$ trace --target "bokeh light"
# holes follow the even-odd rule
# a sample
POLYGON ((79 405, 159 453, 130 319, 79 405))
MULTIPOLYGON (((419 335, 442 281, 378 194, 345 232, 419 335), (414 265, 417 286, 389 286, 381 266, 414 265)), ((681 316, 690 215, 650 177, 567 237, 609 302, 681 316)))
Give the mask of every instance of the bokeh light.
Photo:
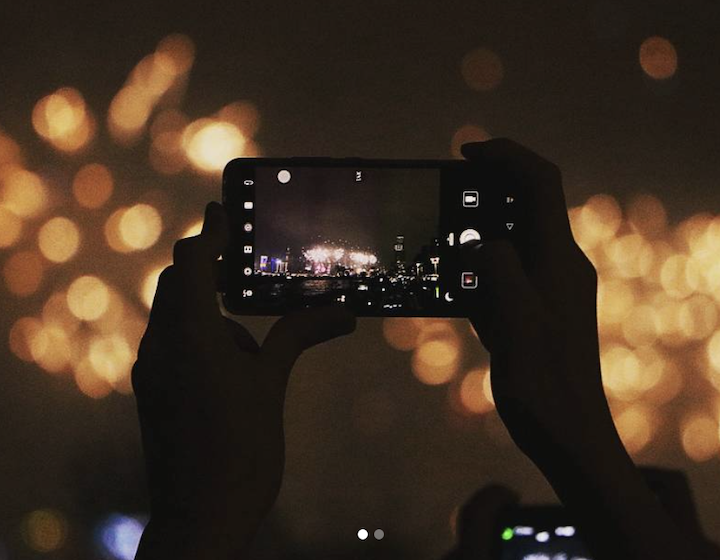
POLYGON ((124 245, 134 250, 144 250, 154 245, 160 237, 162 230, 162 220, 159 213, 153 206, 146 204, 138 204, 129 208, 122 213, 118 225, 118 230, 124 245))
POLYGON ((100 548, 107 555, 116 560, 134 560, 145 525, 145 521, 131 516, 119 514, 112 514, 100 523, 97 533, 97 541, 100 548))
POLYGON ((618 433, 622 441, 629 453, 637 453, 646 447, 651 440, 653 432, 653 426, 652 413, 648 407, 640 405, 634 405, 629 407, 614 418, 618 433))
POLYGON ((114 184, 112 175, 107 167, 101 164, 95 163, 85 165, 79 169, 74 178, 73 183, 73 193, 78 203, 85 208, 92 209, 100 208, 108 201, 113 192, 114 184))
POLYGON ((141 287, 140 297, 142 301, 149 310, 152 306, 157 288, 160 275, 167 265, 164 266, 157 266, 152 269, 146 274, 141 287))
POLYGON ((451 339, 433 339, 425 342, 416 348, 413 358, 413 371, 416 377, 422 382, 429 385, 437 385, 447 383, 453 379, 457 371, 460 354, 460 348, 459 341, 451 339))
POLYGON ((244 150, 247 140, 238 127, 232 123, 211 119, 200 119, 188 125, 183 134, 182 140, 185 151, 190 161, 196 168, 206 172, 220 172, 230 160, 245 155, 244 150))
POLYGON ((80 361, 75 365, 74 372, 74 378, 77 386, 82 393, 93 399, 99 399, 103 398, 111 393, 113 388, 111 384, 105 379, 97 374, 89 359, 89 357, 80 361))
POLYGON ((474 90, 487 92, 498 87, 502 81, 504 76, 504 68, 501 59, 496 53, 489 49, 485 48, 478 48, 471 51, 464 56, 461 63, 461 72, 464 79, 468 86, 474 90))
POLYGON ((709 415, 692 413, 685 418, 681 424, 681 437, 683 449, 689 458, 697 462, 702 462, 716 456, 720 442, 718 435, 718 422, 709 415))
POLYGON ((38 253, 33 251, 21 251, 10 256, 5 263, 3 270, 3 274, 8 291, 17 296, 27 296, 36 292, 39 288, 43 279, 44 267, 42 259, 38 253))
POLYGON ((92 367, 97 374, 111 384, 115 384, 123 378, 128 376, 135 357, 131 348, 126 339, 122 336, 114 333, 113 335, 97 336, 90 341, 89 351, 88 356, 92 367))
POLYGON ((65 217, 55 217, 46 222, 39 231, 38 236, 38 245, 42 254, 49 260, 55 263, 62 263, 68 261, 77 253, 80 243, 80 232, 78 226, 71 220, 65 217))
POLYGON ((50 509, 41 509, 32 512, 26 516, 23 522, 23 538, 28 547, 34 551, 42 553, 50 553, 59 550, 64 544, 67 538, 68 528, 68 524, 65 518, 60 512, 50 509))
POLYGON ((14 354, 23 361, 30 362, 34 361, 31 349, 33 344, 34 338, 38 336, 43 327, 43 323, 39 319, 32 317, 22 317, 16 321, 11 328, 9 334, 9 347, 14 354))
POLYGON ((469 371, 462 380, 460 387, 460 400, 464 408, 469 412, 475 414, 481 414, 493 410, 494 406, 490 385, 490 377, 489 368, 483 369, 474 369, 469 371))
POLYGON ((2 174, 2 190, 0 194, 0 204, 5 210, 9 210, 17 216, 26 218, 38 216, 49 204, 48 189, 44 182, 37 174, 21 168, 13 166, 2 174))
POLYGON ((15 214, 9 210, 1 206, 0 207, 0 249, 13 246, 19 240, 22 230, 22 220, 15 214))
POLYGON ((109 303, 110 296, 108 287, 102 280, 94 276, 88 275, 77 278, 72 282, 67 291, 67 301, 70 311, 79 319, 86 321, 94 321, 100 318, 107 310, 109 303))
POLYGON ((647 39, 641 44, 639 54, 640 65, 645 73, 650 77, 657 80, 664 80, 670 78, 675 75, 678 67, 678 58, 676 50, 674 46, 670 41, 662 37, 654 36, 647 39))
POLYGON ((38 134, 53 145, 56 149, 67 152, 75 152, 85 147, 93 138, 95 131, 95 123, 80 92, 73 88, 64 87, 38 101, 33 110, 32 117, 33 126, 38 134))
POLYGON ((393 317, 383 319, 383 334, 387 343, 392 347, 398 350, 405 351, 413 350, 417 345, 419 336, 421 332, 421 322, 407 318, 397 318, 393 317))

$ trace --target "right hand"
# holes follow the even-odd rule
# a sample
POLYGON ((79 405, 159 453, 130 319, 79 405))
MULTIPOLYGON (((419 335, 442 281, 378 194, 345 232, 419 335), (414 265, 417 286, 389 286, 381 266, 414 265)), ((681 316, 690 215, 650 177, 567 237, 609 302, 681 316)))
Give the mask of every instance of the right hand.
POLYGON ((509 140, 499 139, 463 145, 463 155, 484 167, 497 187, 512 186, 519 204, 524 204, 529 210, 525 223, 519 223, 517 244, 506 240, 467 243, 460 248, 467 267, 478 275, 478 289, 463 294, 469 318, 480 339, 491 355, 491 385, 497 410, 516 444, 540 467, 548 463, 558 450, 576 453, 590 446, 615 445, 619 443, 602 385, 596 317, 596 271, 574 240, 568 218, 559 170, 555 165, 509 140))

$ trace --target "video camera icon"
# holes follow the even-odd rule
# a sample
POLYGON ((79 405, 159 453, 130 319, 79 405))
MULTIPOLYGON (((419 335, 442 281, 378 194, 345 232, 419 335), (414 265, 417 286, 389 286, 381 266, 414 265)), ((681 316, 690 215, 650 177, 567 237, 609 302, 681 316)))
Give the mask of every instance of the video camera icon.
POLYGON ((479 207, 479 195, 478 191, 463 191, 463 207, 479 207))

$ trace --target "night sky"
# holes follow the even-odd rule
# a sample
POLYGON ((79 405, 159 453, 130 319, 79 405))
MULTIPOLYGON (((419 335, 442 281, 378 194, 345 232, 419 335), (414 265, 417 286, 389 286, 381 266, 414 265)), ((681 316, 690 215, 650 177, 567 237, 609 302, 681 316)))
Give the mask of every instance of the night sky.
MULTIPOLYGON (((562 168, 568 204, 576 206, 600 191, 624 200, 643 191, 665 202, 672 223, 699 212, 720 213, 720 4, 714 0, 561 1, 267 2, 25 1, 3 1, 0 7, 0 127, 24 148, 27 166, 60 177, 75 172, 80 156, 57 156, 35 135, 30 118, 37 100, 63 86, 77 87, 100 119, 136 63, 170 33, 184 33, 193 40, 198 51, 182 107, 191 119, 210 114, 234 99, 250 99, 261 113, 261 126, 255 138, 265 156, 350 156, 388 158, 450 158, 453 133, 467 123, 480 127, 493 137, 508 136, 553 160, 562 168), (503 63, 503 80, 493 91, 474 91, 464 81, 460 66, 463 55, 479 47, 491 49, 503 63), (653 34, 669 39, 678 51, 678 71, 669 81, 650 80, 638 64, 639 45, 653 34)), ((413 379, 407 356, 384 344, 381 320, 363 319, 354 335, 307 352, 296 367, 288 398, 288 473, 275 517, 287 540, 339 539, 337 526, 328 526, 327 518, 348 527, 377 522, 362 515, 383 510, 402 541, 425 543, 432 554, 445 550, 451 540, 448 521, 453 508, 490 479, 511 485, 528 502, 552 502, 553 492, 530 463, 512 444, 502 426, 490 417, 456 430, 448 419, 446 394, 413 379), (371 423, 385 414, 392 428, 367 437, 351 433, 357 417, 371 423), (422 535, 430 541, 413 541, 413 535, 422 535)), ((21 545, 17 520, 33 508, 54 507, 91 521, 111 510, 135 512, 147 509, 133 398, 116 394, 97 401, 81 395, 70 380, 48 374, 12 355, 3 341, 0 350, 0 535, 15 558, 34 558, 21 545)), ((166 251, 181 224, 177 215, 200 215, 206 201, 220 198, 220 179, 194 176, 158 177, 148 167, 146 150, 113 148, 101 132, 99 146, 80 158, 104 158, 134 186, 117 196, 134 200, 153 188, 169 227, 162 238, 166 251)), ((717 506, 720 465, 717 458, 697 465, 678 452, 677 434, 642 453, 640 461, 687 470, 706 531, 720 541, 720 510, 717 506)), ((39 312, 43 299, 13 297, 0 285, 0 335, 4 341, 16 317, 39 312)), ((116 255, 94 263, 128 282, 139 282, 135 268, 116 255)), ((255 317, 245 323, 261 339, 273 320, 255 317)), ((478 343, 466 353, 467 363, 488 359, 478 343)), ((57 558, 74 558, 71 547, 57 558)), ((70 545, 87 536, 77 531, 70 545)))
POLYGON ((406 261, 410 262, 420 252, 422 245, 429 245, 438 234, 440 174, 437 170, 417 170, 365 169, 363 182, 355 182, 355 168, 335 168, 328 169, 290 168, 292 177, 289 183, 281 184, 276 179, 279 168, 261 168, 256 173, 255 201, 256 223, 255 231, 256 253, 284 259, 286 247, 290 247, 293 255, 299 256, 302 247, 310 248, 329 239, 331 246, 345 247, 349 250, 370 251, 378 257, 380 265, 390 269, 395 263, 394 245, 397 235, 405 235, 406 261))

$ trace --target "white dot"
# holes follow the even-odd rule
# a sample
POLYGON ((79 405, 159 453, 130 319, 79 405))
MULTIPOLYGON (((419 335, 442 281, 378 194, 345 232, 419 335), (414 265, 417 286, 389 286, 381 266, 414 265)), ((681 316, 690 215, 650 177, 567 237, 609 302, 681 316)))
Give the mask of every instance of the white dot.
POLYGON ((253 227, 251 223, 248 223, 244 224, 244 229, 247 233, 248 232, 252 231, 253 227))
POLYGON ((287 170, 281 170, 280 172, 279 170, 277 177, 279 182, 285 184, 289 182, 291 178, 291 173, 287 170))
POLYGON ((357 535, 360 540, 365 540, 368 538, 369 534, 367 530, 363 528, 358 531, 357 535))
POLYGON ((252 201, 247 201, 245 202, 244 203, 244 209, 248 210, 252 210, 254 205, 252 201))
POLYGON ((381 540, 383 539, 385 535, 383 530, 381 529, 376 529, 374 532, 374 536, 377 540, 381 540))
POLYGON ((549 533, 545 531, 543 531, 536 534, 536 540, 539 542, 548 542, 548 541, 550 537, 549 533))

